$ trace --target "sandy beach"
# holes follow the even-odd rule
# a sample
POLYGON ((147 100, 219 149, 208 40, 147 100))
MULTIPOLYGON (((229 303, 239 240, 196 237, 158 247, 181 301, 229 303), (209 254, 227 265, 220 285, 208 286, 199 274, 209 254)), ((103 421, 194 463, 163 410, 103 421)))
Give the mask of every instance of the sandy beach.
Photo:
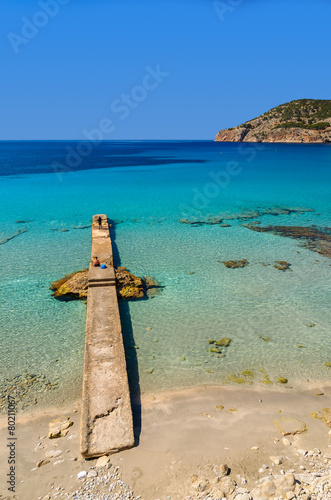
MULTIPOLYGON (((140 498, 146 500, 163 499, 181 500, 188 498, 219 498, 212 495, 212 488, 222 483, 224 492, 224 479, 209 477, 213 466, 228 465, 226 478, 229 491, 225 493, 225 498, 277 498, 273 496, 249 496, 262 477, 284 475, 289 471, 295 474, 297 493, 303 488, 309 487, 302 475, 315 479, 329 475, 331 460, 329 428, 325 423, 311 415, 331 405, 331 386, 312 386, 298 393, 288 389, 276 390, 267 389, 215 386, 207 386, 172 392, 143 395, 141 403, 141 417, 135 408, 135 424, 136 446, 132 449, 112 455, 106 467, 96 467, 96 460, 84 460, 79 452, 80 402, 64 407, 46 409, 18 416, 16 433, 17 437, 17 455, 16 498, 25 500, 75 498, 140 498), (47 438, 49 424, 53 419, 64 416, 69 417, 74 422, 67 436, 56 439, 47 438), (285 417, 295 431, 304 423, 308 430, 300 434, 283 436, 273 421, 285 417), (109 493, 109 485, 104 478, 109 474, 115 491, 109 493), (78 479, 78 473, 84 471, 90 473, 88 478, 78 479), (40 467, 35 466, 41 460, 49 461, 40 467), (235 490, 229 493, 235 483, 235 490)), ((2 446, 1 457, 1 499, 13 498, 5 484, 5 475, 8 469, 8 451, 2 446)), ((7 420, 2 418, 0 434, 2 443, 8 438, 7 420)), ((288 496, 283 498, 331 498, 326 488, 322 496, 288 496)))

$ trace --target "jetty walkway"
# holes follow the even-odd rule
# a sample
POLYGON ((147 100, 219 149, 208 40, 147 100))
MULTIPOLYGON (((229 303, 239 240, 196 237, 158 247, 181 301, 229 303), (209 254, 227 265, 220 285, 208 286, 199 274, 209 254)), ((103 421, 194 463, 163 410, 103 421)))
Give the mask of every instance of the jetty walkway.
POLYGON ((107 268, 92 267, 92 260, 89 268, 84 367, 82 405, 82 414, 80 434, 80 451, 85 458, 97 457, 132 447, 134 442, 132 413, 125 356, 116 289, 112 247, 109 231, 109 225, 106 215, 93 215, 92 226, 92 259, 97 256, 101 264, 106 264, 107 268), (99 229, 98 217, 103 220, 99 229))

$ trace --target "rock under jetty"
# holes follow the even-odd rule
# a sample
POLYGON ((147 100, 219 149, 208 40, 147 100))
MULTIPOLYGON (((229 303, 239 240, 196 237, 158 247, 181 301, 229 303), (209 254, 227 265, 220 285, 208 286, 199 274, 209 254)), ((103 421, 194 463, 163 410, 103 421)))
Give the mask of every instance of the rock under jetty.
MULTIPOLYGON (((148 276, 141 278, 129 273, 125 267, 116 267, 115 271, 117 294, 120 299, 127 300, 131 300, 147 298, 151 298, 161 291, 163 287, 153 278, 148 276)), ((88 293, 88 268, 84 270, 69 274, 61 279, 51 283, 50 290, 54 291, 53 295, 56 299, 65 301, 74 300, 86 300, 88 293)))
POLYGON ((86 301, 88 290, 88 269, 84 269, 84 270, 77 272, 69 274, 58 280, 51 283, 50 290, 54 290, 53 296, 57 299, 62 300, 66 300, 85 299, 86 301))
POLYGON ((322 228, 314 226, 305 227, 297 226, 276 226, 270 225, 265 227, 257 226, 245 226, 250 230, 258 232, 269 232, 276 235, 296 239, 302 242, 304 247, 316 252, 329 258, 331 258, 331 228, 327 227, 322 228))

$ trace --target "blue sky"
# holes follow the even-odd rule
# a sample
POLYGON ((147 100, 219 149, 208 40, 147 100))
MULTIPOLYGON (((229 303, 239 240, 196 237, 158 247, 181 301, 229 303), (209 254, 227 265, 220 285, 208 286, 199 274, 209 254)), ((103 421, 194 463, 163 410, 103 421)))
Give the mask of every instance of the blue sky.
POLYGON ((213 139, 219 129, 234 126, 256 116, 281 103, 298 98, 330 98, 331 69, 330 64, 330 34, 331 2, 326 0, 136 0, 0 0, 1 11, 0 28, 1 73, 0 86, 1 111, 0 120, 0 139, 83 139, 85 135, 101 133, 104 139, 213 139))

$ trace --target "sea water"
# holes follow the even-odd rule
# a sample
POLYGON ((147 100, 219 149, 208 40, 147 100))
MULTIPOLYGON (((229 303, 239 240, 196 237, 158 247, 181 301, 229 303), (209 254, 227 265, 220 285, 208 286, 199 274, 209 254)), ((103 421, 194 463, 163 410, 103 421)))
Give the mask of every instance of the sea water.
POLYGON ((51 282, 89 265, 91 245, 91 216, 102 212, 115 221, 113 240, 116 262, 138 276, 153 276, 163 287, 160 293, 151 299, 123 303, 120 307, 130 382, 143 393, 202 384, 229 383, 246 370, 252 372, 248 380, 256 384, 267 381, 278 387, 278 377, 285 377, 291 387, 298 388, 308 382, 324 382, 330 379, 330 371, 323 363, 331 361, 330 328, 330 259, 299 245, 299 241, 266 233, 251 232, 238 220, 224 220, 231 226, 183 224, 180 219, 199 220, 222 213, 228 215, 245 211, 285 206, 312 208, 315 212, 259 217, 261 225, 330 226, 330 174, 331 147, 326 145, 232 144, 225 143, 177 141, 105 142, 87 145, 82 156, 79 143, 62 141, 22 142, 0 142, 1 225, 0 340, 0 382, 25 373, 46 377, 49 382, 59 382, 55 391, 41 391, 35 404, 40 405, 63 403, 81 395, 86 309, 84 301, 61 302, 54 299, 49 288, 51 282), (223 357, 210 352, 209 340, 218 340, 225 337, 232 339, 230 346, 222 350, 223 357), (222 261, 246 258, 250 265, 239 269, 227 269, 222 261), (290 270, 284 272, 273 267, 278 259, 291 263, 290 270), (23 228, 28 230, 5 242, 23 228))

